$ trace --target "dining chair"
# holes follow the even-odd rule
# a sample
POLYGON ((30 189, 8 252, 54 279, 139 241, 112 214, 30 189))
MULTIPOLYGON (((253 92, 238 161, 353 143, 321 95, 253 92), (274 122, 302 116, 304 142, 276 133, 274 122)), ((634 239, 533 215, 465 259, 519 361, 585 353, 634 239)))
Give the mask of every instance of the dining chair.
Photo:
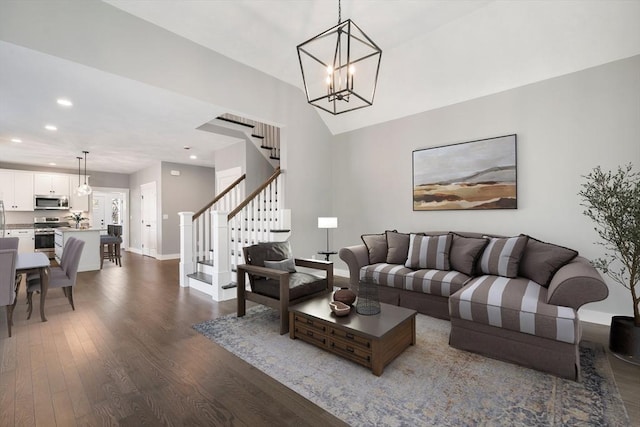
POLYGON ((5 238, 0 238, 0 250, 5 249, 13 249, 18 250, 19 241, 19 237, 3 237, 5 238))
POLYGON ((16 295, 17 291, 16 284, 16 267, 17 249, 0 249, 0 306, 6 306, 7 315, 8 334, 11 338, 12 316, 16 301, 16 295))
MULTIPOLYGON (((73 310, 75 310, 73 299, 73 287, 76 283, 79 264, 85 242, 79 239, 71 239, 70 237, 64 248, 60 268, 51 268, 49 274, 49 284, 48 289, 58 288, 62 288, 73 310)), ((27 285, 28 319, 31 317, 33 307, 32 296, 33 292, 41 290, 41 284, 39 275, 29 278, 28 276, 27 285)))

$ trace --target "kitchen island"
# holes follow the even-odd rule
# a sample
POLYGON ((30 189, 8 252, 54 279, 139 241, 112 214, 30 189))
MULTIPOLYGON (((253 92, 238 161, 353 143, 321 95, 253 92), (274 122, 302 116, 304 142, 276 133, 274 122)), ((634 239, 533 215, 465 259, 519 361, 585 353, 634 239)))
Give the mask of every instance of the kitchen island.
POLYGON ((64 246, 70 237, 76 238, 85 242, 85 243, 79 263, 78 272, 100 270, 100 261, 101 254, 100 235, 103 230, 96 228, 78 229, 70 227, 61 227, 55 229, 55 259, 59 264, 61 258, 64 246))

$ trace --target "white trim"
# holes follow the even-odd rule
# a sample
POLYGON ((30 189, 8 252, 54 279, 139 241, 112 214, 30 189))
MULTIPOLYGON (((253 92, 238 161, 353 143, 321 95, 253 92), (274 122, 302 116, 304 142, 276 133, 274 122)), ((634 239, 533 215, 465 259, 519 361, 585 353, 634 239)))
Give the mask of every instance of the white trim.
POLYGON ((180 259, 180 254, 178 253, 174 253, 176 254, 156 254, 155 259, 160 260, 165 260, 180 259))
POLYGON ((614 315, 614 314, 603 312, 586 309, 579 309, 578 313, 580 321, 585 322, 599 324, 609 326, 611 323, 611 319, 614 315))

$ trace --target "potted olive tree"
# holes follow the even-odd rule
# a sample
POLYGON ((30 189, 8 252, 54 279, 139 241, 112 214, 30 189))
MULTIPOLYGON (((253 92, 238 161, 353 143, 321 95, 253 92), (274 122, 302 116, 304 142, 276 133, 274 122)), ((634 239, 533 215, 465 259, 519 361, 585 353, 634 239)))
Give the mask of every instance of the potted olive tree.
POLYGON ((597 242, 605 248, 604 256, 593 261, 593 265, 616 282, 629 289, 633 308, 633 317, 625 316, 613 316, 611 325, 609 346, 612 352, 622 355, 625 359, 636 363, 640 362, 640 287, 638 283, 640 279, 640 173, 634 171, 631 162, 625 168, 619 167, 616 172, 603 172, 599 166, 585 176, 586 182, 580 192, 585 209, 584 214, 596 223, 595 230, 603 241, 597 242))

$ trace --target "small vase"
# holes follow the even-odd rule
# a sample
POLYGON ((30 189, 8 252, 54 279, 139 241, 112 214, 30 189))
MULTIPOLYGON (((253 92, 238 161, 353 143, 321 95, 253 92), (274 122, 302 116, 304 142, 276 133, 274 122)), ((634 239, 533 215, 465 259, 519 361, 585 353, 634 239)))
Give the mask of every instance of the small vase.
POLYGON ((80 229, 79 228, 80 223, 78 222, 76 222, 75 227, 76 229, 80 229))

